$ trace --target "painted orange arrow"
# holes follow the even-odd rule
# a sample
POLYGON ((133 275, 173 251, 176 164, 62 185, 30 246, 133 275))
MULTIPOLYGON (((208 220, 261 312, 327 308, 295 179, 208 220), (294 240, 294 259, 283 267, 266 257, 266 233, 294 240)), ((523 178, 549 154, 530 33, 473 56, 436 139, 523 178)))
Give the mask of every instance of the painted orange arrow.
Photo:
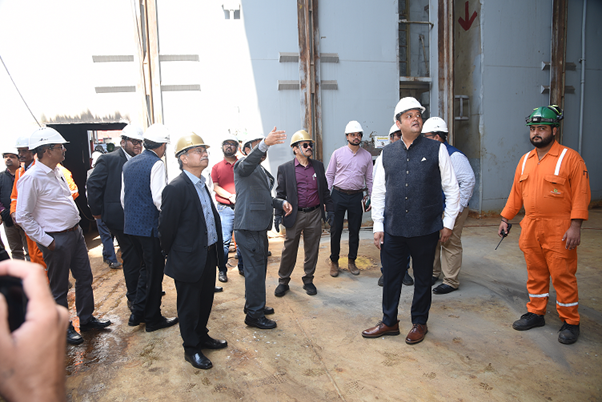
POLYGON ((477 12, 475 10, 472 15, 469 19, 469 3, 467 0, 465 3, 465 18, 460 17, 458 21, 459 23, 465 31, 468 31, 477 16, 477 12))

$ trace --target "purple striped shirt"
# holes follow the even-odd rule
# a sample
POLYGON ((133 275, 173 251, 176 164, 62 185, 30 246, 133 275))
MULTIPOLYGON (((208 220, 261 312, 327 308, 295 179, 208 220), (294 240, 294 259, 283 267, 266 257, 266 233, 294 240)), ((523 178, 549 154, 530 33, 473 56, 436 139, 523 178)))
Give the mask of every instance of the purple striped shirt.
POLYGON ((370 153, 364 149, 360 147, 355 154, 347 145, 334 151, 332 155, 326 173, 329 191, 334 186, 346 190, 359 190, 367 188, 371 195, 373 179, 372 174, 373 168, 372 157, 370 153))

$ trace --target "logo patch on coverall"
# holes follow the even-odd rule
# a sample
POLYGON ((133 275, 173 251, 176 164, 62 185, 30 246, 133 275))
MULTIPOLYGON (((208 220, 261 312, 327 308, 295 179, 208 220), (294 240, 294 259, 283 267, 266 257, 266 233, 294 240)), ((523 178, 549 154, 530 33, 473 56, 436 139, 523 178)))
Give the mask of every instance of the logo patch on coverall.
POLYGON ((555 188, 553 188, 555 189, 550 192, 553 194, 558 195, 563 194, 555 188))

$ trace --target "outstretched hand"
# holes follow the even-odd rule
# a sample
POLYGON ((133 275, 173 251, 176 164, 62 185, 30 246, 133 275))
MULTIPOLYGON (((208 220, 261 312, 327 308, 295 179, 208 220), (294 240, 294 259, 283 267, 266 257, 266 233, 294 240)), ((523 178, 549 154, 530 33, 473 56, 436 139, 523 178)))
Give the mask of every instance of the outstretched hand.
POLYGON ((286 136, 285 131, 281 130, 277 130, 277 129, 278 128, 274 127, 264 140, 266 145, 270 146, 284 143, 286 139, 286 136))

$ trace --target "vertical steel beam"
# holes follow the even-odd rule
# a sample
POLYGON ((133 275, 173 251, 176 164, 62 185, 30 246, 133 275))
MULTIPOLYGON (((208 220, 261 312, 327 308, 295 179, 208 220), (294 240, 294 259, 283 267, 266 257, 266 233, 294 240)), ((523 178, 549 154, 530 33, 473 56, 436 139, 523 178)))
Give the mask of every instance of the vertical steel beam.
POLYGON ((297 0, 298 20, 299 55, 299 70, 300 78, 302 121, 305 128, 315 141, 314 157, 318 160, 323 160, 323 156, 321 126, 321 93, 319 85, 320 81, 318 64, 319 62, 319 42, 318 19, 317 11, 318 7, 318 0, 297 0))
MULTIPOLYGON (((549 103, 557 105, 564 109, 565 82, 566 62, 566 44, 567 10, 568 4, 567 0, 553 0, 551 44, 550 81, 549 103)), ((562 130, 560 130, 558 141, 562 142, 562 130)))
POLYGON ((438 0, 438 47, 438 97, 439 99, 437 112, 439 117, 443 118, 448 124, 448 140, 452 145, 454 142, 454 28, 454 13, 453 0, 438 0))

